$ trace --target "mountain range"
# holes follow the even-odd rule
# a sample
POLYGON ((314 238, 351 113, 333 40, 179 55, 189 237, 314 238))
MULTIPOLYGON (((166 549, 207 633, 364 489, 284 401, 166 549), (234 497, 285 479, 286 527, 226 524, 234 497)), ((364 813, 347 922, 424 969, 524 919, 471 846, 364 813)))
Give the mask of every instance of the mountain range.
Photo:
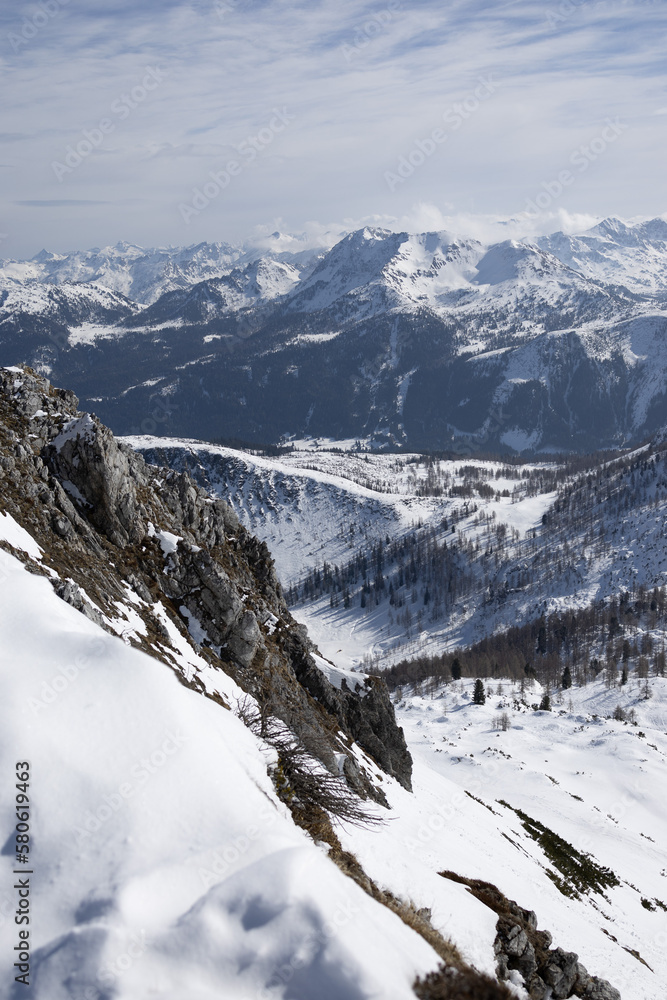
POLYGON ((638 443, 666 425, 667 222, 658 218, 633 225, 609 218, 580 235, 557 233, 531 241, 508 240, 491 244, 445 232, 410 234, 367 228, 347 234, 328 249, 276 233, 261 249, 219 243, 151 251, 129 245, 58 255, 44 251, 31 261, 0 262, 0 364, 23 362, 71 387, 118 433, 146 433, 271 444, 307 436, 362 441, 379 448, 448 450, 463 454, 490 450, 512 452, 589 451, 638 443))

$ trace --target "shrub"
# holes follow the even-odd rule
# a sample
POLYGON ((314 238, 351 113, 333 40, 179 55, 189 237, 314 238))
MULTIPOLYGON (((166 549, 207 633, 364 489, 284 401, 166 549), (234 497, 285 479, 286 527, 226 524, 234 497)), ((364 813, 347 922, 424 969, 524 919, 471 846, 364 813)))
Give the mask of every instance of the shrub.
POLYGON ((367 811, 362 802, 349 788, 343 778, 330 773, 295 738, 291 731, 276 717, 258 708, 248 699, 243 699, 237 706, 238 717, 257 736, 264 740, 277 753, 277 762, 269 771, 279 796, 307 829, 309 817, 320 827, 324 812, 335 823, 350 823, 361 826, 370 826, 383 824, 383 818, 367 811))
POLYGON ((494 718, 493 726, 495 730, 502 731, 508 731, 511 727, 511 722, 509 714, 505 711, 504 712, 497 714, 494 718))
POLYGON ((540 846, 556 871, 545 869, 547 875, 563 895, 576 899, 592 891, 604 896, 605 890, 620 885, 620 881, 612 870, 598 864, 590 854, 580 852, 556 833, 518 808, 511 806, 502 800, 497 800, 502 804, 516 813, 526 831, 540 846))
POLYGON ((510 1000, 514 996, 508 988, 487 976, 469 968, 455 969, 442 965, 437 971, 415 981, 413 989, 419 1000, 510 1000))

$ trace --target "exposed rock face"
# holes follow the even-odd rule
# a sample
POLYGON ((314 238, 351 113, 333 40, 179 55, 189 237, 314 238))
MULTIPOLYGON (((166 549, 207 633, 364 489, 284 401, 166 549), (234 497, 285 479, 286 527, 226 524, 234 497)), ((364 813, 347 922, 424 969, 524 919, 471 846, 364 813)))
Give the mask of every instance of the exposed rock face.
MULTIPOLYGON (((91 415, 78 413, 74 394, 56 389, 29 369, 0 370, 0 477, 3 506, 44 548, 44 564, 57 572, 53 584, 60 597, 99 623, 118 614, 117 602, 127 602, 129 587, 138 600, 137 612, 145 622, 145 635, 129 639, 172 665, 166 628, 153 609, 159 601, 181 633, 215 668, 225 670, 249 693, 284 722, 333 773, 339 772, 341 756, 347 781, 361 794, 382 801, 384 796, 356 760, 351 745, 354 740, 385 770, 409 789, 412 762, 384 684, 371 678, 359 693, 336 689, 317 667, 305 629, 293 620, 283 599, 267 546, 248 534, 226 502, 211 499, 188 475, 150 466, 91 415)), ((183 681, 205 693, 196 675, 183 681)))
POLYGON ((621 1000, 621 994, 606 981, 590 975, 578 959, 578 955, 559 948, 551 949, 552 937, 548 931, 538 931, 536 913, 524 909, 501 893, 496 886, 480 880, 468 879, 451 872, 442 872, 442 876, 467 886, 475 897, 497 913, 499 918, 496 927, 495 953, 499 980, 507 979, 511 970, 516 970, 522 975, 531 1000, 564 1000, 575 997, 585 1000, 621 1000))

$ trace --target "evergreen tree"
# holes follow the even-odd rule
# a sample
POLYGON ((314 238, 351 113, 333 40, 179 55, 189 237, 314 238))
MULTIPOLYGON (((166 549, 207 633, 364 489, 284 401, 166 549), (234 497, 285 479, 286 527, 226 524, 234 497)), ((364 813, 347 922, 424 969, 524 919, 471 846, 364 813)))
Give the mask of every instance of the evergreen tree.
POLYGON ((539 629, 537 642, 537 646, 538 652, 542 655, 546 654, 547 648, 547 634, 546 629, 544 624, 541 624, 539 629))
POLYGON ((462 675, 460 661, 456 657, 451 664, 451 674, 454 681, 460 680, 462 675))
POLYGON ((565 669, 562 676, 562 687, 564 690, 569 689, 572 685, 572 680, 571 673, 569 665, 566 665, 565 669))
POLYGON ((486 701, 486 697, 483 683, 481 679, 477 679, 475 682, 473 694, 473 704, 483 705, 486 701))
POLYGON ((546 694, 545 693, 540 703, 539 710, 542 711, 551 711, 550 695, 546 694))

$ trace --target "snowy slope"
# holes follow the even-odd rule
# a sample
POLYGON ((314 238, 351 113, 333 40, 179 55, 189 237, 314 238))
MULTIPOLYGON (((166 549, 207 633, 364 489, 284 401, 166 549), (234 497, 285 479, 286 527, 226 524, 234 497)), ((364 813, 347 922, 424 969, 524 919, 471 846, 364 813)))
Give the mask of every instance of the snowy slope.
POLYGON ((468 287, 477 280, 476 266, 484 252, 481 244, 443 232, 412 235, 367 227, 342 239, 300 284, 289 304, 290 310, 312 312, 329 308, 352 293, 360 295, 364 310, 428 305, 435 306, 444 293, 468 287))
POLYGON ((424 513, 429 503, 420 503, 409 497, 381 495, 334 472, 295 468, 283 458, 279 460, 268 459, 223 447, 143 436, 122 439, 153 463, 186 469, 212 492, 228 500, 246 528, 266 542, 275 560, 279 577, 284 586, 300 578, 305 570, 326 561, 346 559, 351 547, 349 532, 352 524, 358 534, 367 532, 371 538, 403 530, 424 513))
MULTIPOLYGON (((653 698, 646 702, 632 679, 625 689, 606 689, 602 680, 564 692, 551 713, 536 712, 521 703, 520 686, 494 680, 484 707, 471 704, 472 680, 452 684, 427 697, 407 693, 397 710, 415 760, 416 797, 440 796, 423 827, 398 819, 408 851, 428 867, 439 867, 497 883, 511 898, 521 901, 539 892, 538 919, 560 945, 585 955, 590 967, 602 968, 626 1000, 664 997, 666 974, 667 907, 667 809, 656 789, 664 786, 667 758, 667 680, 653 678, 653 698), (518 815, 498 800, 536 820, 616 874, 621 884, 609 890, 606 899, 592 891, 578 900, 565 897, 549 879, 545 883, 539 870, 546 862, 544 850, 528 837, 518 815), (637 727, 610 719, 615 705, 636 709, 637 727), (496 719, 502 711, 508 713, 511 729, 498 733, 496 719), (637 951, 646 964, 630 954, 637 951)), ((373 849, 369 841, 359 855, 373 869, 373 849)), ((525 691, 528 704, 540 699, 538 685, 525 691)))
POLYGON ((231 269, 227 274, 163 294, 157 302, 147 308, 137 319, 137 325, 161 323, 169 320, 181 323, 211 322, 217 318, 272 301, 288 292, 299 280, 299 271, 289 264, 269 259, 260 259, 231 269))
MULTIPOLYGON (((279 577, 285 588, 302 581, 307 572, 332 564, 345 565, 360 549, 368 551, 374 544, 430 531, 451 543, 453 523, 461 546, 487 544, 487 536, 504 524, 507 532, 506 548, 499 574, 505 580, 525 557, 525 549, 542 541, 542 516, 554 505, 555 492, 527 496, 525 480, 509 478, 503 463, 477 460, 429 462, 418 456, 345 453, 326 450, 296 451, 271 459, 197 442, 181 442, 143 436, 123 439, 151 462, 189 471, 202 485, 230 503, 246 527, 269 544, 279 577), (463 468, 477 472, 476 484, 492 484, 493 494, 483 496, 471 489, 468 496, 446 495, 471 482, 463 468), (443 490, 445 495, 423 495, 431 485, 443 490)), ((413 606, 415 622, 407 629, 385 598, 379 607, 360 608, 356 591, 351 607, 331 607, 328 594, 316 600, 300 600, 291 610, 304 623, 325 655, 349 668, 359 668, 372 659, 384 666, 410 655, 437 652, 458 642, 474 640, 508 618, 507 598, 500 606, 482 603, 488 564, 478 553, 465 551, 461 561, 465 572, 468 560, 473 576, 465 596, 451 612, 435 615, 423 609, 421 588, 418 604, 413 606)), ((579 577, 566 578, 555 584, 541 573, 532 591, 509 596, 515 614, 523 621, 540 614, 551 600, 558 607, 559 596, 579 587, 579 577)), ((607 594, 617 581, 601 581, 592 569, 589 588, 578 595, 577 605, 596 596, 596 581, 607 594)), ((542 466, 527 464, 522 470, 538 469, 542 466)))
MULTIPOLYGON (((405 600, 413 616, 410 624, 383 598, 377 606, 360 607, 356 596, 349 608, 331 606, 328 594, 313 600, 300 600, 294 609, 298 618, 306 624, 326 656, 336 652, 349 665, 362 664, 372 657, 381 667, 405 658, 441 653, 444 649, 467 645, 512 625, 534 621, 544 614, 585 607, 643 586, 649 589, 667 584, 667 549, 666 542, 667 480, 664 474, 664 448, 646 463, 646 449, 628 457, 629 468, 620 464, 606 475, 604 462, 599 476, 573 477, 558 490, 525 496, 516 483, 514 496, 474 500, 479 510, 456 523, 457 544, 461 554, 463 571, 471 575, 451 608, 436 611, 423 605, 423 581, 417 588, 405 587, 405 600), (505 524, 508 534, 500 540, 498 524, 505 524)), ((451 509, 451 500, 437 500, 441 512, 451 509)))
POLYGON ((0 288, 16 283, 52 283, 58 285, 68 282, 93 282, 133 299, 137 303, 151 303, 166 292, 189 287, 198 282, 227 275, 237 264, 276 260, 294 264, 298 270, 308 267, 321 251, 299 238, 280 239, 280 234, 274 234, 275 239, 267 240, 264 248, 234 246, 224 242, 204 243, 183 247, 143 248, 123 241, 108 247, 58 254, 43 250, 29 261, 0 260, 0 288))
MULTIPOLYGON (((41 999, 156 996, 165 1000, 264 997, 298 1000, 409 1000, 414 975, 434 967, 438 958, 423 940, 346 878, 292 822, 267 776, 268 755, 231 712, 183 687, 165 667, 111 637, 55 597, 48 581, 27 572, 15 558, 0 552, 3 699, 0 703, 3 772, 12 775, 17 758, 30 760, 31 779, 33 995, 41 999)), ((624 1000, 662 1000, 665 973, 662 909, 645 910, 640 899, 663 901, 665 809, 654 790, 662 779, 667 741, 654 727, 664 725, 667 694, 660 686, 640 721, 646 737, 589 715, 607 707, 602 693, 586 689, 571 714, 550 716, 517 710, 510 733, 491 732, 495 703, 472 708, 467 681, 433 699, 410 698, 398 709, 415 756, 414 795, 385 778, 391 820, 379 830, 345 828, 340 835, 378 884, 432 912, 433 921, 481 971, 494 972, 495 915, 459 885, 437 874, 444 869, 491 881, 523 906, 536 909, 540 928, 550 929, 557 945, 576 951, 589 970, 619 986, 624 1000), (601 896, 593 891, 576 900, 560 893, 547 873, 554 868, 511 810, 496 803, 498 797, 526 811, 613 870, 622 883, 601 896), (569 744, 563 756, 554 755, 554 740, 569 744), (640 952, 652 972, 625 948, 640 952)), ((3 802, 3 923, 5 982, 11 981, 10 954, 16 928, 11 924, 14 807, 8 796, 3 802)), ((239 693, 230 679, 216 671, 219 693, 232 705, 239 693)), ((16 545, 29 541, 9 522, 2 525, 16 545)), ((184 652, 195 669, 206 669, 191 650, 184 652)))
MULTIPOLYGON (((140 435, 122 438, 152 463, 185 469, 210 491, 228 501, 248 529, 266 542, 274 558, 280 580, 285 586, 301 578, 305 571, 328 562, 339 562, 348 559, 364 538, 368 542, 402 534, 419 524, 438 523, 464 507, 462 499, 419 495, 429 478, 425 463, 419 456, 343 453, 326 449, 296 451, 271 459, 220 446, 140 435)), ((542 503, 525 518, 523 505, 516 510, 511 503, 497 502, 491 506, 500 520, 532 527, 545 508, 542 503)), ((497 490, 516 487, 516 482, 494 476, 502 463, 466 460, 465 464, 483 470, 486 478, 491 478, 497 490)), ((439 461, 439 473, 454 485, 462 484, 461 461, 439 461)), ((475 503, 485 507, 487 502, 475 497, 475 503)))
MULTIPOLYGON (((321 596, 304 598, 302 588, 292 611, 308 628, 324 655, 349 668, 360 668, 373 661, 382 668, 407 657, 432 655, 565 608, 581 608, 642 585, 650 589, 667 583, 667 549, 665 543, 667 500, 664 447, 659 445, 658 459, 645 465, 646 450, 631 453, 607 473, 604 462, 592 477, 572 475, 556 489, 548 476, 553 465, 526 464, 514 470, 497 462, 472 460, 430 462, 417 456, 369 454, 318 450, 297 451, 270 459, 205 444, 141 437, 127 440, 154 462, 188 469, 199 482, 231 503, 245 525, 268 542, 283 586, 289 588, 325 565, 344 567, 362 552, 370 562, 373 546, 407 538, 426 539, 430 535, 459 553, 455 566, 460 589, 451 605, 424 604, 425 579, 396 590, 396 605, 390 605, 386 586, 377 603, 360 606, 361 576, 357 572, 349 608, 325 590, 321 596), (546 477, 541 488, 524 477, 532 470, 546 477)), ((396 565, 384 562, 385 583, 396 582, 396 565)))
POLYGON ((15 314, 41 317, 45 319, 58 318, 77 326, 81 317, 102 320, 107 316, 115 318, 124 318, 136 311, 136 306, 122 295, 114 293, 99 283, 90 282, 81 284, 65 283, 56 287, 51 285, 33 283, 24 285, 12 284, 4 292, 0 292, 0 300, 4 323, 15 314))
MULTIPOLYGON (((18 929, 7 917, 14 904, 14 806, 10 783, 17 759, 30 762, 32 909, 32 995, 43 1000, 111 996, 131 1000, 141 996, 201 1000, 256 996, 367 998, 410 998, 413 976, 437 965, 437 956, 423 940, 346 878, 292 822, 267 776, 267 755, 232 713, 181 686, 171 671, 108 635, 56 597, 47 581, 28 573, 16 559, 0 551, 2 655, 2 768, 8 793, 3 798, 3 982, 12 982, 11 956, 18 929)), ((220 692, 233 704, 240 691, 223 674, 220 692)), ((19 984, 8 996, 24 995, 19 984)))

